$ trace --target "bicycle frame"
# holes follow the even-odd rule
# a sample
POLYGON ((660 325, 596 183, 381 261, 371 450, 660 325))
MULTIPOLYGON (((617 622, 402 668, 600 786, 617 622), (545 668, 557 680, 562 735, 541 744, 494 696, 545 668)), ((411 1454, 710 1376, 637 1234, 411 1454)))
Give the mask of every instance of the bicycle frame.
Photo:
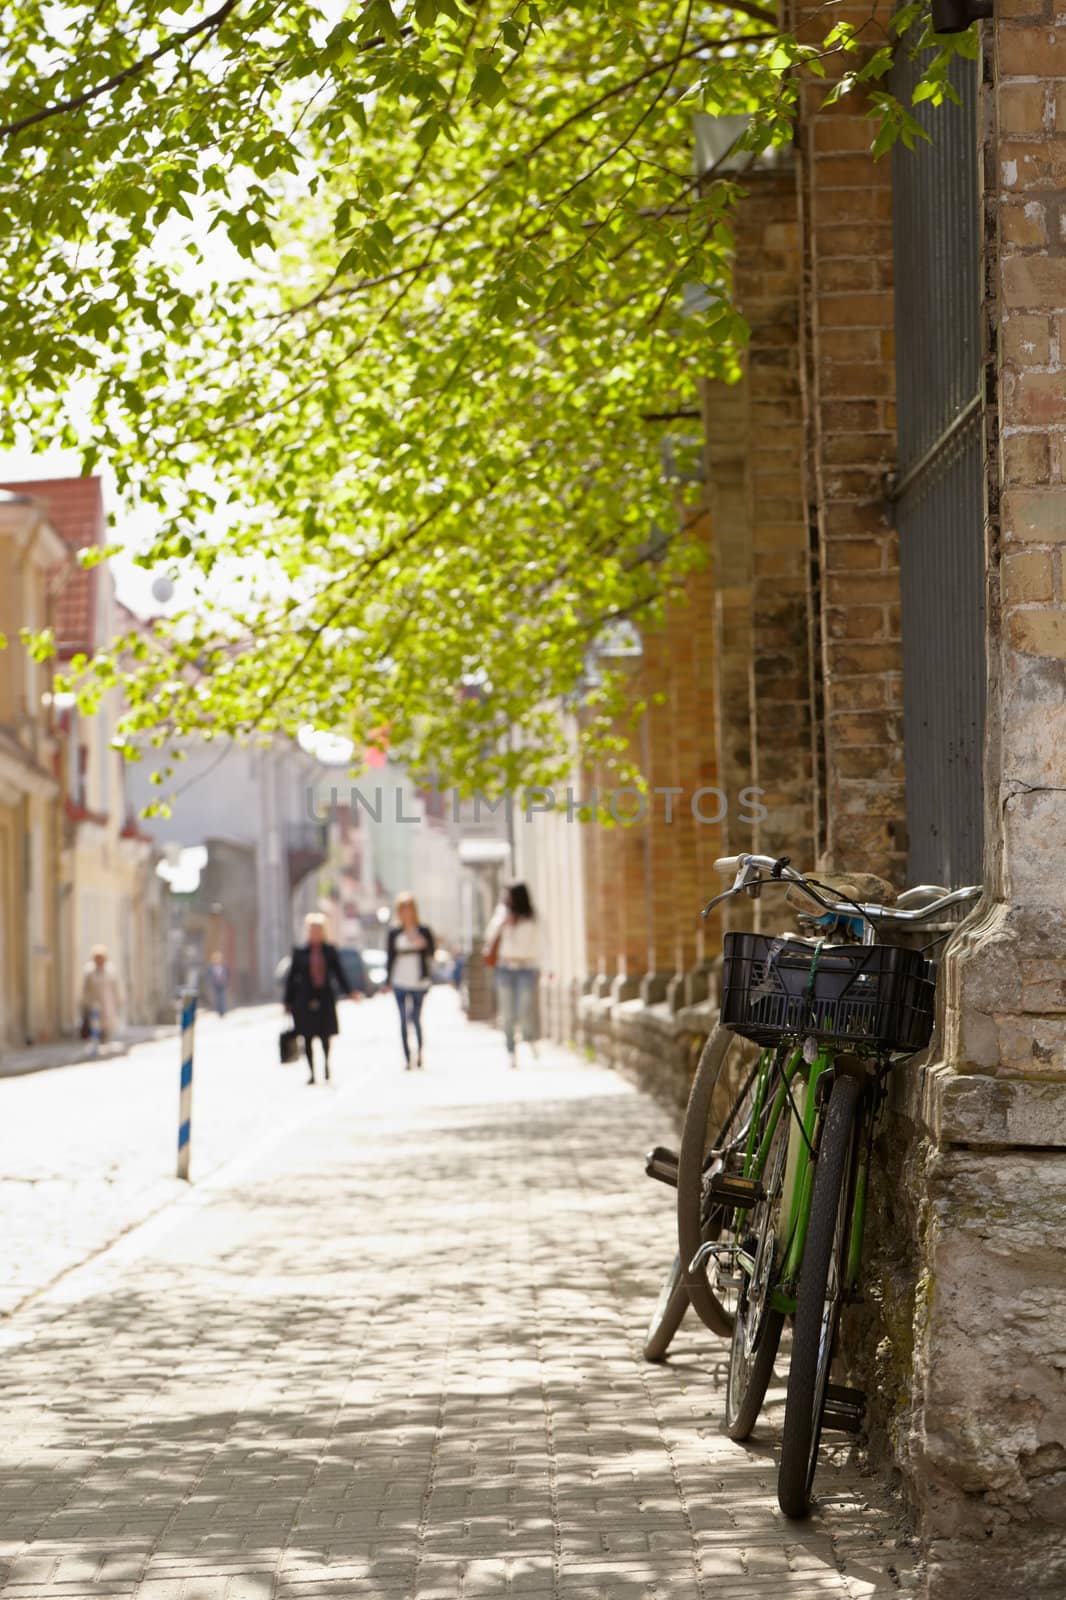
MULTIPOLYGON (((762 1050, 744 1160, 744 1176, 758 1177, 765 1169, 782 1114, 790 1116, 789 1139, 781 1204, 787 1242, 770 1299, 773 1308, 790 1315, 796 1308, 796 1291, 806 1243, 815 1174, 814 1146, 819 1114, 818 1085, 827 1072, 834 1071, 835 1055, 823 1046, 808 1064, 801 1048, 796 1047, 782 1067, 765 1119, 763 1115, 774 1074, 777 1051, 762 1050)), ((857 1283, 861 1259, 867 1192, 867 1152, 863 1151, 858 1165, 849 1225, 847 1280, 849 1289, 857 1283)), ((748 1251, 737 1249, 736 1261, 750 1278, 755 1261, 748 1251)))

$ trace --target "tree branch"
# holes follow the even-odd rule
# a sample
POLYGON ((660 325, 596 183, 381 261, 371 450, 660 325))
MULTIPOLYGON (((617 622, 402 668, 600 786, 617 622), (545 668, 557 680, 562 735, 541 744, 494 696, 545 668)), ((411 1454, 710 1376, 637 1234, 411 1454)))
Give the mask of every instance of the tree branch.
POLYGON ((771 9, 743 0, 729 0, 728 9, 735 12, 746 15, 756 21, 778 28, 780 23, 778 15, 771 9))
POLYGON ((230 13, 235 9, 240 0, 223 0, 223 4, 213 13, 180 33, 173 36, 158 48, 91 89, 33 113, 17 121, 0 126, 0 137, 12 138, 33 125, 82 108, 133 78, 139 76, 167 55, 178 49, 192 38, 209 31, 217 31, 230 13))

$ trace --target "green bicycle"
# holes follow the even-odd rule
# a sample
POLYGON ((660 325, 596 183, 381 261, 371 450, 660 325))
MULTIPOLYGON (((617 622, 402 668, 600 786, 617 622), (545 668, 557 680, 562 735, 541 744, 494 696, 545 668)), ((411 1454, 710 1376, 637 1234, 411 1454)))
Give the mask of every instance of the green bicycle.
POLYGON ((892 1063, 928 1044, 933 1022, 936 967, 921 950, 876 941, 883 930, 921 926, 979 897, 979 887, 949 891, 926 886, 909 891, 891 906, 859 900, 853 886, 821 883, 790 868, 788 859, 743 855, 716 862, 716 870, 736 873, 733 885, 704 909, 740 892, 758 896, 766 885, 786 885, 810 936, 729 933, 723 944, 720 1023, 706 1044, 693 1082, 675 1170, 665 1150, 649 1157, 648 1171, 677 1185, 679 1251, 645 1347, 649 1359, 661 1359, 689 1302, 712 1332, 731 1339, 724 1414, 728 1433, 738 1441, 749 1436, 762 1409, 786 1319, 792 1318, 793 1332, 778 1483, 778 1503, 790 1518, 807 1514, 823 1427, 859 1431, 865 1406, 862 1392, 830 1381, 843 1305, 859 1295, 870 1153, 892 1063))

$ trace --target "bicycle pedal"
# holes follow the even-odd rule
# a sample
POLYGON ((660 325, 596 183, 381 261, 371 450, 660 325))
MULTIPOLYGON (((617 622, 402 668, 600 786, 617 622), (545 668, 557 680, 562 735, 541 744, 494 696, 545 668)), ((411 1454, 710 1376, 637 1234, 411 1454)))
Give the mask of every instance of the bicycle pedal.
POLYGON ((823 1427, 850 1433, 858 1433, 862 1429, 867 1398, 862 1390, 842 1385, 828 1384, 823 1414, 823 1427))
POLYGON ((712 1177, 708 1187, 710 1195, 720 1199, 727 1200, 738 1209, 749 1209, 765 1198, 765 1191, 759 1180, 721 1172, 712 1177))
POLYGON ((678 1154, 665 1147, 658 1146, 649 1152, 645 1160, 645 1174, 676 1189, 678 1182, 678 1154))

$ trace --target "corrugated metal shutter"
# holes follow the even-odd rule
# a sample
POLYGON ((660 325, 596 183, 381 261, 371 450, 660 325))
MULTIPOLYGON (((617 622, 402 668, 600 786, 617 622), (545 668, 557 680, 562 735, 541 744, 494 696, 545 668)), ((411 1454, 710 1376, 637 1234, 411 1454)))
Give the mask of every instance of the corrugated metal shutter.
MULTIPOLYGON (((893 154, 893 184, 898 412, 897 524, 901 539, 904 719, 910 881, 936 881, 953 885, 981 880, 983 844, 982 754, 986 676, 984 617, 985 584, 979 171, 976 114, 977 62, 956 61, 952 77, 963 103, 934 109, 925 103, 913 109, 934 142, 893 154)), ((901 61, 892 86, 906 105, 918 73, 918 63, 901 61)))

